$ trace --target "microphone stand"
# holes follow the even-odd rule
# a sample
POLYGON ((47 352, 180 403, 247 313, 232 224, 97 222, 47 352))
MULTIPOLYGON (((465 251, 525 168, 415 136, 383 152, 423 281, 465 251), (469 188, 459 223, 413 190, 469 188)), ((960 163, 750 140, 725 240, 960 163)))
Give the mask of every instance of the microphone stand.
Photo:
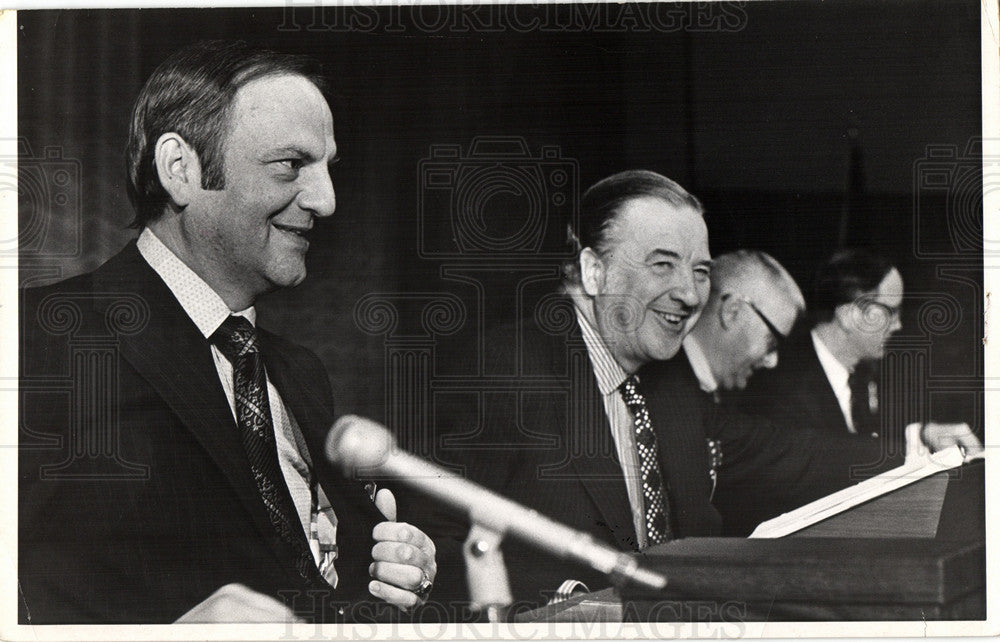
POLYGON ((500 546, 503 535, 498 531, 473 523, 463 547, 471 607, 475 611, 486 611, 488 623, 505 622, 512 599, 507 572, 500 546))

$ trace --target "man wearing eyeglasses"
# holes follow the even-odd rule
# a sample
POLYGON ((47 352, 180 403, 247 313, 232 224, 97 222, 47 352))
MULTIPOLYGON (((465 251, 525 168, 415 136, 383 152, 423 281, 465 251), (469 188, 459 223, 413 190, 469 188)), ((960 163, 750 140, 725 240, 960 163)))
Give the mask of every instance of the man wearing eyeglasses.
POLYGON ((881 435, 878 379, 875 375, 877 363, 885 354, 885 345, 890 336, 901 329, 900 312, 904 289, 900 272, 884 258, 864 250, 851 249, 838 252, 820 269, 815 285, 811 330, 800 334, 782 352, 781 363, 774 371, 758 378, 747 388, 740 405, 748 412, 764 415, 780 425, 791 426, 806 425, 832 432, 852 434, 867 438, 877 438, 881 435))
MULTIPOLYGON (((718 460, 713 475, 713 504, 723 518, 723 532, 732 535, 747 535, 759 522, 855 482, 850 469, 860 465, 873 474, 902 464, 902 447, 890 454, 875 440, 859 440, 843 429, 827 431, 819 420, 803 419, 806 413, 764 413, 753 407, 741 409, 730 403, 719 403, 721 392, 755 387, 747 383, 771 373, 753 375, 760 369, 782 369, 788 361, 794 366, 802 362, 793 328, 805 310, 805 301, 793 278, 772 256, 756 250, 740 250, 714 257, 710 292, 698 322, 683 342, 683 351, 671 360, 648 364, 641 376, 672 400, 675 413, 697 417, 718 460)), ((874 327, 858 341, 858 352, 872 358, 882 353, 885 338, 899 328, 898 313, 903 287, 897 271, 890 266, 884 273, 879 267, 869 270, 882 276, 877 288, 851 300, 856 311, 840 310, 844 326, 861 333, 863 322, 874 327)), ((932 450, 955 442, 974 450, 979 446, 966 424, 927 423, 920 437, 932 450)), ((810 380, 801 370, 793 372, 785 382, 792 395, 779 390, 766 400, 768 408, 782 408, 790 396, 807 406, 827 382, 810 380)), ((823 277, 821 286, 826 293, 838 279, 823 277)), ((830 292, 826 299, 837 298, 830 292)))
POLYGON ((792 277, 772 256, 756 250, 740 250, 714 258, 711 294, 700 319, 683 343, 684 352, 704 391, 714 394, 721 388, 725 390, 744 389, 755 370, 777 366, 779 344, 790 332, 796 320, 805 308, 804 298, 792 277))

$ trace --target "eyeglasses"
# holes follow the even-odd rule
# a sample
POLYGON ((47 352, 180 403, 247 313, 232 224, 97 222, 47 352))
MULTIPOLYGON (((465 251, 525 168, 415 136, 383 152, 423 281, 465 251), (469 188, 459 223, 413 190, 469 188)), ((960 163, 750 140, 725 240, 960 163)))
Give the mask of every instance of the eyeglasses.
POLYGON ((863 299, 859 301, 859 305, 864 308, 874 306, 883 311, 885 315, 891 319, 898 318, 901 314, 901 305, 893 306, 888 305, 873 299, 863 299))
POLYGON ((780 331, 752 300, 742 295, 737 294, 733 296, 750 307, 765 325, 773 337, 774 346, 772 351, 776 351, 781 342, 788 338, 786 335, 780 331))
POLYGON ((854 301, 854 305, 861 315, 856 324, 859 330, 866 333, 886 334, 891 333, 898 329, 901 315, 901 305, 891 306, 871 298, 864 296, 854 301))

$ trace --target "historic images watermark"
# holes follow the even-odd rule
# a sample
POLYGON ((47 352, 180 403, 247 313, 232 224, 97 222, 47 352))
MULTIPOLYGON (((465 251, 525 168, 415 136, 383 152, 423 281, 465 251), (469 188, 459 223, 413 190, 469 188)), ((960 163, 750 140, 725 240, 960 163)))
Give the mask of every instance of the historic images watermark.
POLYGON ((456 4, 420 2, 410 5, 376 2, 368 6, 350 6, 311 0, 286 0, 281 23, 277 28, 281 31, 342 32, 438 35, 505 32, 524 33, 620 33, 734 32, 743 30, 747 23, 746 2, 709 2, 687 3, 660 2, 588 3, 538 3, 532 4, 479 2, 456 4))
POLYGON ((980 261, 984 254, 994 255, 1000 252, 1000 239, 984 239, 983 206, 986 193, 1000 188, 1000 158, 983 155, 983 139, 973 138, 963 146, 952 143, 931 144, 925 147, 924 155, 913 162, 913 251, 916 258, 952 261, 980 261))

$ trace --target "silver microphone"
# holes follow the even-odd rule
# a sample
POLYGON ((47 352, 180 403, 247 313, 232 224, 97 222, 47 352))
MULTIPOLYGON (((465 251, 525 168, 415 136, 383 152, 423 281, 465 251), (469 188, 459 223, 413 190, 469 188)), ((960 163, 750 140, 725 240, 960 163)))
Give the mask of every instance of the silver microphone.
POLYGON ((349 415, 340 418, 335 422, 326 439, 326 456, 332 463, 342 466, 349 475, 360 470, 367 474, 392 477, 465 513, 472 522, 504 535, 508 534, 561 558, 579 561, 602 573, 655 590, 662 590, 667 584, 666 576, 640 567, 634 557, 597 542, 588 534, 568 527, 422 459, 398 449, 391 433, 380 424, 364 418, 349 415))

